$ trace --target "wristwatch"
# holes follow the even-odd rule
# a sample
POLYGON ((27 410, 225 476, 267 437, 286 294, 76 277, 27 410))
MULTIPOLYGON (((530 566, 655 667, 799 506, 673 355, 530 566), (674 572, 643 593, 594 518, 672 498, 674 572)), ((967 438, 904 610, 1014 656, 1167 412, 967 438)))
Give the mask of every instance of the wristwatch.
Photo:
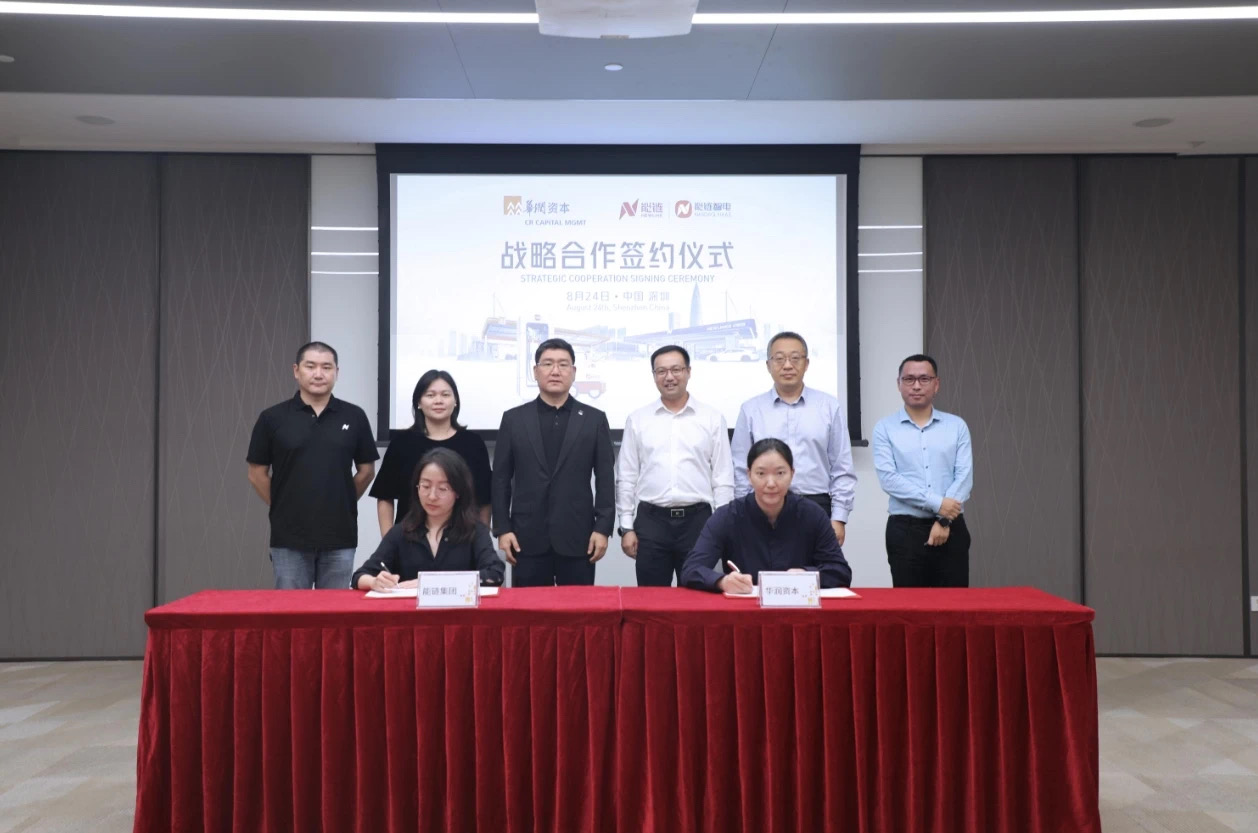
POLYGON ((622 538, 628 533, 634 531, 630 528, 618 527, 617 530, 617 534, 622 538))
POLYGON ((950 528, 952 521, 951 519, 944 517, 937 517, 934 521, 942 527, 946 529, 950 528))

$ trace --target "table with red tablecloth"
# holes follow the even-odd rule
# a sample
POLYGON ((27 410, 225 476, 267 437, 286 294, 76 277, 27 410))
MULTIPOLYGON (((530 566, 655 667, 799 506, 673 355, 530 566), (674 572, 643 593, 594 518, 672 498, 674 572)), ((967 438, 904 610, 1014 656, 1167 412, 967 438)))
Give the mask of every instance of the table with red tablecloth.
POLYGON ((1029 588, 951 590, 861 589, 861 599, 822 600, 822 610, 762 610, 755 601, 651 588, 624 588, 617 693, 616 782, 621 831, 736 831, 762 833, 793 831, 943 831, 997 833, 1099 833, 1096 680, 1091 610, 1029 588))
POLYGON ((148 634, 141 702, 135 830, 139 833, 179 831, 298 832, 450 831, 471 832, 610 830, 614 825, 606 776, 612 765, 615 650, 620 618, 619 588, 510 589, 472 609, 417 611, 414 599, 369 599, 357 591, 206 591, 147 612, 148 634))
POLYGON ((674 588, 592 588, 506 589, 474 609, 416 611, 413 599, 368 599, 356 591, 207 591, 150 611, 140 719, 136 832, 154 831, 741 831, 972 831, 1018 833, 1099 832, 1096 685, 1091 610, 1027 588, 958 590, 859 590, 861 599, 824 600, 821 610, 762 610, 752 601, 674 588))

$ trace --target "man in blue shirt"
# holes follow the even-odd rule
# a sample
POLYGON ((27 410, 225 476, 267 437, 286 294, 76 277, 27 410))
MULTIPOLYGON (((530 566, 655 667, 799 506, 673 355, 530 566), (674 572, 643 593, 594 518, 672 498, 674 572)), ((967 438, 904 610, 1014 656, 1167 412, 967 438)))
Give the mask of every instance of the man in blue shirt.
POLYGON ((897 382, 905 407, 878 422, 873 433, 872 444, 875 466, 883 490, 889 495, 889 515, 886 531, 886 548, 894 587, 968 587, 968 557, 971 540, 962 511, 972 489, 973 462, 969 429, 962 418, 933 408, 933 401, 939 389, 937 363, 930 356, 915 354, 901 362, 897 382))
POLYGON ((782 332, 773 336, 768 345, 766 366, 775 384, 771 390, 748 400, 742 405, 731 440, 735 481, 735 497, 743 497, 752 490, 744 460, 754 443, 763 438, 777 438, 786 443, 794 454, 796 491, 821 507, 830 520, 836 538, 841 547, 845 540, 845 526, 853 507, 856 483, 848 428, 840 403, 835 397, 803 384, 809 362, 807 345, 802 336, 793 332, 782 332))

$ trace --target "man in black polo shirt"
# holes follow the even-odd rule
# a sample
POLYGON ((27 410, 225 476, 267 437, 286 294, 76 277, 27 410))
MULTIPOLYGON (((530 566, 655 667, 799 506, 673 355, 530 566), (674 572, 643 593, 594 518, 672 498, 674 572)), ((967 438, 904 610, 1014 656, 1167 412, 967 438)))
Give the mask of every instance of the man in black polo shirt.
POLYGON ((250 482, 270 509, 270 549, 276 589, 349 588, 357 537, 357 502, 370 484, 378 454, 368 419, 361 408, 331 396, 338 369, 336 350, 321 342, 310 342, 299 349, 293 371, 299 389, 293 398, 262 411, 254 427, 247 455, 250 482))

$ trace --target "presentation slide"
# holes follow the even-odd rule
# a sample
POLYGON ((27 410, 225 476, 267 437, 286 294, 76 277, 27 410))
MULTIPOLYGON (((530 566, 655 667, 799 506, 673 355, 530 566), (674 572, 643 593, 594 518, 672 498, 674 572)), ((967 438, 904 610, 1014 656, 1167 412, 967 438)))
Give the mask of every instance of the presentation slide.
POLYGON ((648 357, 666 343, 683 345, 692 355, 691 394, 722 411, 732 428, 742 401, 772 387, 765 363, 767 338, 781 330, 797 331, 807 339, 811 361, 806 382, 846 401, 845 266, 845 176, 569 176, 396 174, 392 176, 391 428, 411 426, 411 394, 420 375, 433 367, 450 371, 461 389, 461 422, 474 429, 498 429, 502 411, 537 396, 532 362, 536 346, 548 338, 565 338, 577 352, 573 396, 606 411, 612 428, 622 428, 627 414, 657 397, 648 357))

